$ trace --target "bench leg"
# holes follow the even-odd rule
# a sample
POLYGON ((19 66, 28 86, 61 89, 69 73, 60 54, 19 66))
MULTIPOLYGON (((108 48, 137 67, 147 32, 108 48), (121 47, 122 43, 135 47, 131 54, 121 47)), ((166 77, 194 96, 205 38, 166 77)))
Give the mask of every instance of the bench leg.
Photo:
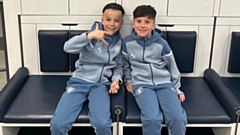
POLYGON ((113 135, 123 135, 123 127, 121 122, 117 123, 116 121, 114 124, 113 122, 113 135))
POLYGON ((119 135, 123 135, 123 125, 120 121, 119 126, 119 135))
POLYGON ((113 135, 117 135, 117 123, 115 121, 113 124, 113 135))
POLYGON ((0 129, 0 135, 17 135, 20 129, 19 127, 5 127, 1 126, 0 129))
POLYGON ((236 124, 235 131, 234 135, 237 135, 238 127, 239 120, 240 114, 240 110, 237 110, 236 113, 237 117, 236 124))
POLYGON ((0 124, 0 135, 3 135, 2 130, 2 126, 0 124))
POLYGON ((212 129, 215 135, 234 135, 235 125, 236 124, 232 124, 232 126, 230 127, 212 127, 212 129))

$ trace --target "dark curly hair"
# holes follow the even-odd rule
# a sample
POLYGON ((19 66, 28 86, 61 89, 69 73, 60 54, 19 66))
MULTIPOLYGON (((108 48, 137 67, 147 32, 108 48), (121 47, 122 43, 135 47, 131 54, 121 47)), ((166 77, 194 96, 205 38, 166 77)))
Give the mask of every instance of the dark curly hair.
POLYGON ((134 11, 133 12, 133 16, 134 18, 141 17, 145 17, 146 16, 150 18, 148 19, 152 19, 155 20, 156 15, 157 13, 155 9, 153 9, 155 8, 149 5, 141 5, 137 7, 136 7, 134 11))

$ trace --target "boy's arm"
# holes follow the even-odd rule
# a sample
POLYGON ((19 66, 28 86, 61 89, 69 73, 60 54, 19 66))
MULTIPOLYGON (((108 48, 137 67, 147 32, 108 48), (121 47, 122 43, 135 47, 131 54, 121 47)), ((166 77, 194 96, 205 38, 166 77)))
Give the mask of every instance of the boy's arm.
POLYGON ((77 35, 73 37, 72 38, 65 42, 64 47, 64 51, 68 53, 79 53, 81 51, 83 47, 87 45, 91 45, 92 49, 93 47, 93 46, 87 36, 87 33, 84 33, 80 35, 77 35))
POLYGON ((123 73, 123 64, 121 51, 114 60, 116 61, 117 65, 117 66, 113 68, 112 82, 113 81, 117 79, 119 82, 120 83, 124 82, 122 81, 123 73))
POLYGON ((167 53, 165 53, 162 57, 165 62, 166 62, 167 68, 169 70, 171 78, 171 80, 174 85, 174 87, 178 94, 183 93, 180 89, 181 85, 180 81, 181 75, 178 69, 177 65, 175 61, 174 55, 173 55, 172 51, 169 46, 167 46, 165 52, 169 52, 167 53))
POLYGON ((122 49, 123 59, 123 65, 124 63, 123 70, 124 78, 124 82, 126 86, 131 83, 132 83, 131 70, 130 63, 128 57, 127 50, 126 52, 126 47, 127 46, 123 45, 123 51, 122 49))
POLYGON ((99 30, 99 26, 98 25, 100 24, 96 23, 96 26, 94 30, 88 33, 84 33, 80 35, 76 36, 73 37, 66 42, 65 41, 64 47, 64 51, 68 53, 79 53, 82 49, 84 46, 89 45, 93 48, 94 47, 92 43, 90 42, 95 39, 100 41, 106 44, 109 44, 105 41, 104 37, 104 33, 105 34, 111 35, 113 33, 106 32, 102 30, 99 30))

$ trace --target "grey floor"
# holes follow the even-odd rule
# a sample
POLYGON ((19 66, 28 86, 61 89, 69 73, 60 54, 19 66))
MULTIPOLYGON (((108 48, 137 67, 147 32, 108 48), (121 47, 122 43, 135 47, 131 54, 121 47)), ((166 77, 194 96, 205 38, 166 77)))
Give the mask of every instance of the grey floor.
MULTIPOLYGON (((43 127, 45 128, 30 128, 24 127, 26 128, 21 128, 18 135, 50 135, 50 133, 49 128, 43 127)), ((187 128, 187 130, 186 135, 214 135, 214 134, 211 129, 212 128, 196 128, 190 127, 192 128, 187 128)), ((74 127, 69 133, 69 135, 95 135, 93 128, 89 127, 74 127)), ((142 135, 141 127, 126 127, 128 128, 124 128, 124 135, 142 135)), ((168 135, 166 127, 163 127, 161 135, 168 135)))

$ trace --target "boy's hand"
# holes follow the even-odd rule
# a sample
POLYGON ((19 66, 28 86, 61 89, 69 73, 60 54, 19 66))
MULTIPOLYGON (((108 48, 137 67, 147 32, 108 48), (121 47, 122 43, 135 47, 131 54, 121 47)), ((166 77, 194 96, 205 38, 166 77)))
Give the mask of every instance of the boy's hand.
POLYGON ((130 84, 127 84, 126 89, 127 87, 128 92, 133 93, 132 83, 128 83, 130 84))
POLYGON ((116 94, 118 92, 119 88, 119 80, 117 79, 115 79, 111 84, 109 92, 111 94, 116 94))
POLYGON ((99 30, 99 26, 98 25, 100 24, 96 23, 96 27, 95 30, 89 33, 88 33, 87 37, 89 40, 94 39, 96 39, 106 44, 107 45, 109 44, 105 41, 104 37, 104 34, 112 35, 112 33, 101 30, 99 30))
POLYGON ((183 102, 185 100, 185 96, 184 93, 182 93, 178 94, 178 95, 180 102, 183 102))

